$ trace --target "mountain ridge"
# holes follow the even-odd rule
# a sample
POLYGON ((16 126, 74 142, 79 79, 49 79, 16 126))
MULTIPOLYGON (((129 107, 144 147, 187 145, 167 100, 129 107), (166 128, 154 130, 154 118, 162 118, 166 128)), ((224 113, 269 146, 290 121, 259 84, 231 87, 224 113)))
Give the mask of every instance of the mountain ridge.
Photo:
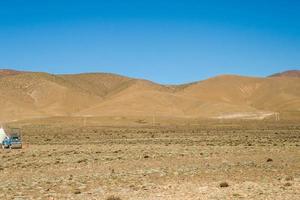
POLYGON ((5 75, 0 76, 0 121, 5 121, 58 116, 89 116, 93 117, 104 116, 133 116, 142 117, 155 115, 163 117, 204 118, 216 119, 223 118, 250 118, 255 115, 257 119, 273 116, 277 113, 292 112, 300 113, 300 80, 296 78, 287 76, 257 77, 250 77, 234 75, 223 75, 195 82, 177 85, 165 85, 146 80, 126 77, 109 73, 97 73, 65 74, 59 75, 37 72, 20 72, 13 70, 7 71, 0 70, 5 75))
POLYGON ((276 73, 268 77, 291 77, 300 78, 300 70, 287 70, 289 71, 279 72, 281 73, 276 73))

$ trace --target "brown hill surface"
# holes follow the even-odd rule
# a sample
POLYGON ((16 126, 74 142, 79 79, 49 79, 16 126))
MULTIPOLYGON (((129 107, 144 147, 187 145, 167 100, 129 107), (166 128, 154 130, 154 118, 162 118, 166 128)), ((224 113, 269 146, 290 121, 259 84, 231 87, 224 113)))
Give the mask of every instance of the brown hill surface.
POLYGON ((288 71, 287 71, 279 73, 274 74, 269 77, 295 77, 300 78, 300 70, 290 70, 288 71))
POLYGON ((13 70, 7 69, 0 69, 0 78, 6 76, 17 75, 18 74, 25 73, 25 72, 13 70))
POLYGON ((255 109, 269 111, 294 111, 300 109, 300 80, 298 79, 286 77, 275 78, 255 78, 236 76, 219 76, 194 84, 182 91, 183 95, 197 98, 198 99, 205 100, 205 102, 213 102, 218 104, 222 103, 231 105, 240 106, 241 111, 247 109, 255 109))
POLYGON ((132 79, 126 77, 113 74, 103 73, 88 73, 86 74, 62 75, 60 77, 67 81, 75 87, 79 88, 91 94, 99 96, 103 98, 104 98, 113 94, 127 87, 133 83, 132 79))
POLYGON ((46 117, 51 116, 66 116, 78 111, 89 105, 102 100, 100 97, 90 94, 83 90, 72 85, 72 84, 60 77, 44 73, 23 73, 18 75, 2 77, 0 80, 0 88, 1 102, 4 102, 0 105, 1 111, 0 118, 2 121, 11 120, 16 120, 26 118, 46 117))
POLYGON ((185 85, 171 86, 157 84, 149 81, 130 78, 112 74, 99 73, 66 75, 53 75, 45 73, 35 73, 29 72, 23 73, 13 72, 0 78, 0 118, 1 122, 8 121, 35 118, 43 118, 59 116, 120 117, 150 117, 155 116, 159 117, 182 118, 229 118, 262 119, 268 117, 274 117, 274 113, 281 113, 292 112, 294 116, 300 114, 300 79, 286 76, 263 78, 257 78, 228 75, 215 77, 210 79, 185 85))

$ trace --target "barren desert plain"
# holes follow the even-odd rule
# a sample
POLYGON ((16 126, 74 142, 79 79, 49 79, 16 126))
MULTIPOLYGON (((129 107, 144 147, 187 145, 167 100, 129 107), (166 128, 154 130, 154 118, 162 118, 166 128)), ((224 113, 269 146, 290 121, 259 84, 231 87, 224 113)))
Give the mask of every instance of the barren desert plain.
POLYGON ((56 118, 37 120, 30 120, 8 124, 9 127, 18 127, 22 129, 23 135, 24 148, 20 150, 0 150, 1 163, 0 168, 0 199, 70 199, 151 200, 177 200, 189 199, 193 200, 210 199, 284 199, 289 200, 300 199, 300 124, 296 121, 253 120, 247 121, 194 121, 190 123, 173 120, 168 122, 163 120, 161 124, 153 124, 150 119, 141 120, 121 118, 114 119, 84 118, 56 118), (104 123, 98 125, 99 120, 104 123))

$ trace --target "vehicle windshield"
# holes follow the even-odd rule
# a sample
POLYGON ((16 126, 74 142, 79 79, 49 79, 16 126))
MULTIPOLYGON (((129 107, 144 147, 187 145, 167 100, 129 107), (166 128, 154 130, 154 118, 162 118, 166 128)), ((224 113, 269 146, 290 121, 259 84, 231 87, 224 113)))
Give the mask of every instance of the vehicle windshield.
POLYGON ((21 139, 17 136, 13 136, 12 138, 11 136, 11 140, 15 141, 19 141, 21 139))

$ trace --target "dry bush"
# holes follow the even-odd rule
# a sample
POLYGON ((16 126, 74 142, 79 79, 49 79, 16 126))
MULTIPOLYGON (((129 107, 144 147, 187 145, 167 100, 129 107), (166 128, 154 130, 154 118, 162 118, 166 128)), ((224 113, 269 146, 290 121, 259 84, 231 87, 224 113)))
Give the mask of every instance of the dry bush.
POLYGON ((284 184, 285 187, 289 187, 293 185, 289 182, 288 182, 284 184))
POLYGON ((221 187, 229 187, 229 184, 227 182, 223 182, 218 185, 221 187))
POLYGON ((106 200, 121 200, 121 198, 113 195, 111 197, 110 195, 107 199, 106 197, 106 200))
POLYGON ((295 179, 291 176, 288 176, 284 179, 287 181, 293 181, 295 179))

